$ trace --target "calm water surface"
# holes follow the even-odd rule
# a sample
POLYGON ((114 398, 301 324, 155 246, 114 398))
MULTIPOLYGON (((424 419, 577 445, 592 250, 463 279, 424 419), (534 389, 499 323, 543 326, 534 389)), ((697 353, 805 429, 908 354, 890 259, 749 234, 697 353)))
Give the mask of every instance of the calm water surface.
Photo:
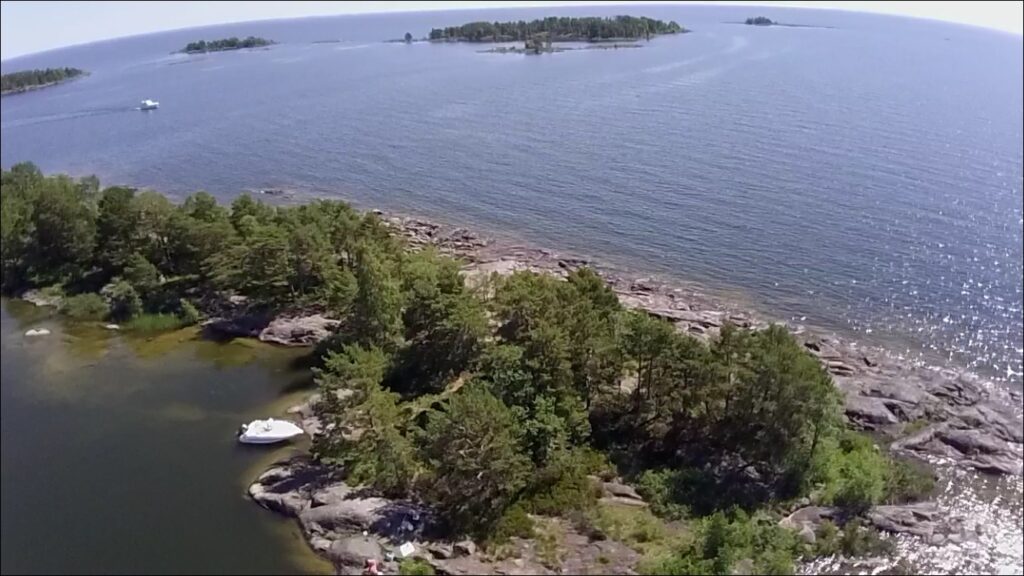
POLYGON ((307 549, 294 524, 263 510, 245 498, 245 486, 271 459, 285 455, 289 450, 251 450, 237 444, 233 433, 240 423, 261 414, 270 406, 278 409, 307 380, 290 366, 295 354, 247 342, 224 344, 195 340, 192 332, 178 332, 149 339, 127 337, 95 327, 67 327, 26 303, 4 301, 0 318, 2 463, 2 512, 0 516, 3 573, 295 573, 324 572, 324 568, 307 549), (54 334, 33 339, 21 335, 29 326, 50 328, 54 334))
MULTIPOLYGON (((3 71, 59 64, 85 68, 91 76, 51 89, 2 99, 2 165, 31 159, 45 170, 98 175, 105 181, 145 186, 180 195, 203 188, 227 200, 243 190, 276 187, 464 224, 643 271, 698 281, 712 290, 734 291, 775 317, 827 327, 932 363, 969 368, 1019 390, 1024 369, 1024 246, 1024 60, 1021 37, 948 24, 840 12, 756 9, 775 20, 835 28, 748 27, 723 23, 751 16, 749 7, 633 7, 631 13, 678 20, 694 33, 654 40, 640 49, 572 52, 534 57, 477 53, 477 45, 385 44, 381 40, 473 20, 527 19, 552 14, 548 9, 304 19, 234 25, 116 40, 3 62, 3 71), (190 56, 169 53, 191 40, 250 33, 282 42, 270 49, 190 56), (161 110, 146 114, 133 109, 143 97, 161 100, 161 110)), ((982 561, 964 553, 933 554, 947 570, 1023 571, 1019 481, 993 491, 974 481, 960 481, 948 500, 987 506, 983 518, 1009 547, 985 546, 982 561)), ((624 8, 559 9, 558 15, 614 14, 624 8)))

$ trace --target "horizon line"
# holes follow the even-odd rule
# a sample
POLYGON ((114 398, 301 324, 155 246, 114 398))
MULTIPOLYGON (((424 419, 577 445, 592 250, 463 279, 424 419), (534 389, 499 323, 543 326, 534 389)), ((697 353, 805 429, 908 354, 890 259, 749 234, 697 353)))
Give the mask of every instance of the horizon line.
POLYGON ((384 14, 405 14, 466 11, 491 11, 554 8, 598 8, 638 6, 748 6, 760 8, 780 8, 794 10, 822 10, 916 20, 921 20, 1006 34, 1024 39, 1024 33, 981 25, 921 16, 857 10, 824 5, 799 6, 784 4, 761 4, 738 1, 684 2, 667 1, 639 2, 630 2, 624 0, 620 2, 599 4, 565 4, 481 7, 439 7, 431 9, 412 9, 378 10, 355 13, 329 13, 229 21, 165 29, 111 37, 61 46, 0 59, 0 64, 23 58, 31 57, 67 49, 71 49, 132 38, 229 25, 324 18, 336 18, 370 16, 376 16, 384 14))

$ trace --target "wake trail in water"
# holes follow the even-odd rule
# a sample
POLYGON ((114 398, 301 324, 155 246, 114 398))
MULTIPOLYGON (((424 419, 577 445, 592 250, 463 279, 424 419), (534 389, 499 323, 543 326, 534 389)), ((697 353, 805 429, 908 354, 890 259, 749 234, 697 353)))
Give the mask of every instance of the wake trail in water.
POLYGON ((5 128, 9 127, 26 126, 84 118, 117 114, 127 112, 140 110, 139 106, 121 106, 114 107, 90 108, 76 111, 27 117, 8 122, 2 122, 0 125, 5 128))

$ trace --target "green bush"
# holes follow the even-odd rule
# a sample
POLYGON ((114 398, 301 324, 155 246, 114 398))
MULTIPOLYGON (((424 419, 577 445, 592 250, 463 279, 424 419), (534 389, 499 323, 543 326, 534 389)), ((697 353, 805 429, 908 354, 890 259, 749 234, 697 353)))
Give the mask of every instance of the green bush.
POLYGON ((694 541, 688 545, 678 548, 674 554, 643 563, 639 568, 643 573, 660 574, 730 574, 736 572, 740 562, 751 564, 745 569, 760 574, 794 574, 794 562, 800 547, 794 535, 789 531, 779 527, 775 519, 763 514, 749 516, 740 510, 730 514, 718 512, 704 519, 699 525, 694 541))
POLYGON ((676 471, 669 469, 661 469, 659 470, 648 470, 642 473, 637 480, 637 490, 650 505, 652 511, 659 516, 670 519, 681 519, 687 515, 688 511, 686 506, 678 502, 679 495, 678 490, 679 476, 676 471))
POLYGON ((822 446, 822 456, 820 460, 820 469, 816 471, 816 476, 825 486, 822 499, 824 503, 839 506, 854 514, 862 512, 883 500, 886 494, 886 485, 889 472, 890 462, 870 438, 863 434, 848 431, 842 434, 837 442, 829 442, 822 446))
POLYGON ((840 531, 833 522, 829 520, 825 520, 818 528, 813 551, 815 556, 831 556, 840 552, 840 544, 839 539, 840 531))
POLYGON ((198 323, 201 319, 201 315, 195 306, 188 299, 180 299, 180 308, 178 316, 183 326, 190 326, 198 323))
POLYGON ((588 465, 594 462, 586 451, 578 450, 557 457, 547 466, 537 472, 524 500, 524 506, 532 513, 544 515, 559 515, 574 510, 583 510, 593 507, 600 495, 600 489, 588 476, 588 465))
POLYGON ((855 518, 847 523, 843 528, 839 541, 839 548, 843 555, 851 557, 868 556, 878 556, 891 554, 894 550, 894 544, 890 541, 882 538, 877 530, 863 526, 861 520, 855 518))
POLYGON ((886 500, 893 503, 916 502, 925 500, 933 493, 935 486, 935 474, 923 466, 915 462, 897 459, 893 459, 890 464, 886 485, 886 500))
POLYGON ((100 295, 93 293, 88 293, 65 298, 62 303, 60 311, 64 314, 76 320, 101 320, 109 314, 110 308, 105 300, 100 295))
POLYGON ((398 572, 400 575, 417 576, 426 576, 436 574, 436 572, 432 566, 424 560, 416 558, 409 558, 401 561, 398 572))
POLYGON ((110 300, 110 315, 114 320, 121 321, 125 321, 130 320, 142 312, 142 302, 136 290, 126 281, 122 279, 116 279, 100 292, 110 300))
POLYGON ((488 545, 501 544, 507 542, 511 537, 528 538, 534 537, 535 524, 521 504, 515 504, 507 509, 501 518, 495 525, 489 538, 488 545))

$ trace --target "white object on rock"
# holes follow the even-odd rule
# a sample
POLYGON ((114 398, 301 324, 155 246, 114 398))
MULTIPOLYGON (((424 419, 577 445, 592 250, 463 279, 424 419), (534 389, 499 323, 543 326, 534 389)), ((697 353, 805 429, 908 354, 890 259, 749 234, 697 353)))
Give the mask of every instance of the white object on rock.
POLYGON ((103 327, 108 330, 120 330, 120 326, 116 324, 107 324, 103 327))
POLYGON ((25 336, 29 337, 38 336, 43 336, 48 335, 52 332, 45 328, 41 328, 39 329, 30 329, 25 332, 25 336))
POLYGON ((410 557, 415 551, 415 546, 410 542, 404 542, 399 548, 399 553, 402 558, 410 557))
POLYGON ((290 439, 304 433, 302 429, 290 421, 273 419, 255 420, 247 424, 243 424, 239 432, 239 441, 243 443, 256 444, 270 444, 290 439))

